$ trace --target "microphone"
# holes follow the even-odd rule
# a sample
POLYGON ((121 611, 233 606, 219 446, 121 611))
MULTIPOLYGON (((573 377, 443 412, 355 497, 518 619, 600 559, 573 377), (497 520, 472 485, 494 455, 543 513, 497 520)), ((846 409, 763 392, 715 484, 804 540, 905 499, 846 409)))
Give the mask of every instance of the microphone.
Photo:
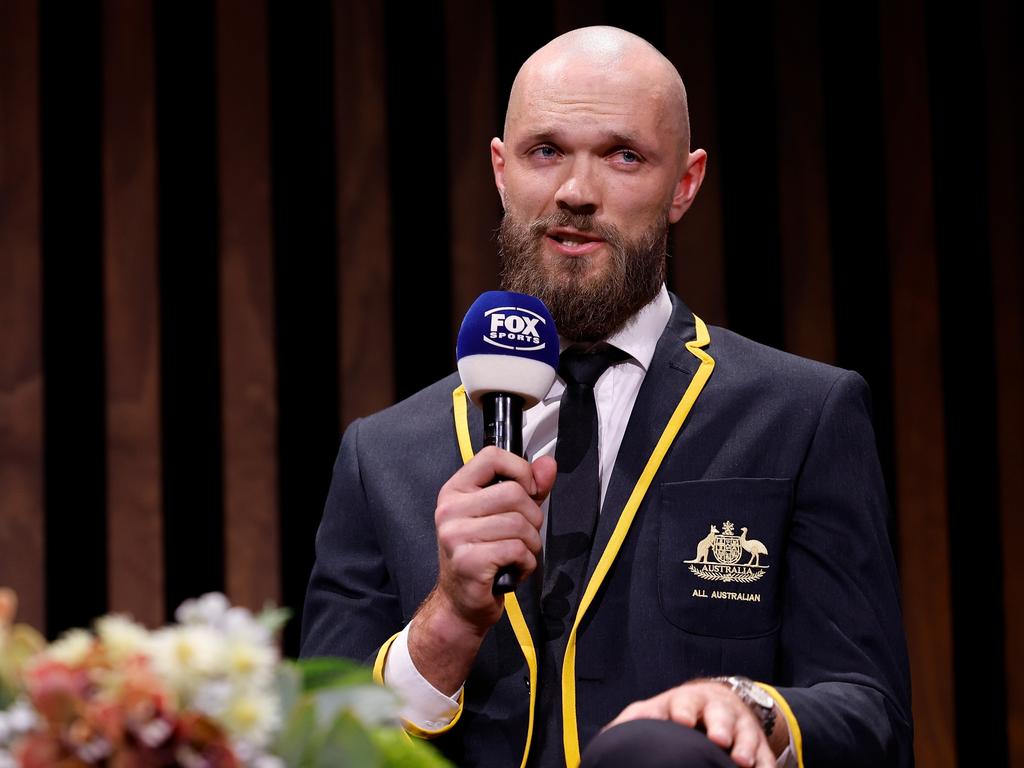
MULTIPOLYGON (((522 413, 546 395, 555 379, 559 360, 559 342, 553 319, 542 301, 532 296, 506 291, 488 291, 481 295, 468 310, 459 331, 456 353, 460 377, 470 399, 484 412, 484 445, 493 445, 523 456, 522 413)), ((513 591, 519 578, 515 566, 504 566, 496 575, 493 589, 494 595, 513 591)))

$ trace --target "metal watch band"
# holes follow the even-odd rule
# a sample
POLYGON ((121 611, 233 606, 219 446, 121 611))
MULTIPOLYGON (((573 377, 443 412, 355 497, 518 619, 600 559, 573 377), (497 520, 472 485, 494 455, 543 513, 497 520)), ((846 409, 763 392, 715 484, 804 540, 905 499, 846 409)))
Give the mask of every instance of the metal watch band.
POLYGON ((725 684, 742 700, 759 720, 767 737, 773 733, 776 718, 775 703, 770 694, 750 679, 742 676, 722 676, 710 679, 725 684))

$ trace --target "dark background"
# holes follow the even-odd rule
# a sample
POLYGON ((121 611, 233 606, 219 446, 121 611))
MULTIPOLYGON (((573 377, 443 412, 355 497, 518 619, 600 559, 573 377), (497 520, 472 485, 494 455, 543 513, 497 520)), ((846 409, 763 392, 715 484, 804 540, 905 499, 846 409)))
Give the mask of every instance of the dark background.
MULTIPOLYGON (((250 607, 271 599, 301 611, 314 537, 342 427, 451 371, 457 323, 476 294, 494 286, 494 230, 499 212, 486 144, 499 131, 510 82, 524 57, 559 32, 589 23, 613 23, 643 35, 675 61, 689 87, 694 143, 710 151, 709 177, 694 207, 674 233, 670 283, 703 318, 777 347, 860 371, 872 385, 878 443, 889 487, 913 671, 919 765, 1024 765, 1024 582, 1016 545, 1024 532, 1024 323, 1021 12, 1013 2, 638 2, 433 2, 226 0, 191 2, 0 0, 0 581, 19 590, 22 617, 53 635, 109 610, 128 610, 149 624, 161 623, 184 598, 217 588, 250 607)), ((286 650, 296 652, 297 618, 286 636, 286 650)))

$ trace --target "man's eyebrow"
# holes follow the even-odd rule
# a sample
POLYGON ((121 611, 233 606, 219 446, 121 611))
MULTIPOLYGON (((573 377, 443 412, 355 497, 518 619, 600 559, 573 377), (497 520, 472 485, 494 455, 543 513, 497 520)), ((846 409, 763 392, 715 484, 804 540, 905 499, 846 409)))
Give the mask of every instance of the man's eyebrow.
POLYGON ((639 146, 643 143, 638 135, 628 132, 611 131, 607 133, 607 140, 610 145, 615 146, 639 146))
POLYGON ((538 129, 524 134, 518 143, 518 146, 532 145, 543 143, 558 143, 558 134, 556 130, 552 129, 538 129))
MULTIPOLYGON (((549 143, 558 145, 565 141, 563 133, 557 129, 549 128, 540 128, 524 134, 517 144, 518 147, 532 146, 536 144, 549 143)), ((603 139, 601 143, 610 147, 619 147, 623 146, 634 147, 641 147, 644 143, 637 134, 627 131, 610 130, 601 132, 603 139)))

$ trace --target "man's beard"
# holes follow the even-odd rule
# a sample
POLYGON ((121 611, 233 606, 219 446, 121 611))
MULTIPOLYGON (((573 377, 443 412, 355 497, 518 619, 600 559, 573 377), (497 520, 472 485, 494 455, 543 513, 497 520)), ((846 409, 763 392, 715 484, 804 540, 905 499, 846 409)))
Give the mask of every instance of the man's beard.
POLYGON ((527 224, 506 213, 499 229, 500 284, 503 289, 536 296, 542 300, 552 314, 559 335, 572 341, 589 342, 605 339, 622 328, 630 318, 656 296, 664 282, 668 226, 667 211, 635 240, 626 239, 616 227, 596 221, 593 216, 560 211, 527 224), (570 228, 604 239, 610 255, 605 263, 595 267, 592 256, 543 258, 542 249, 546 231, 556 227, 570 228))

